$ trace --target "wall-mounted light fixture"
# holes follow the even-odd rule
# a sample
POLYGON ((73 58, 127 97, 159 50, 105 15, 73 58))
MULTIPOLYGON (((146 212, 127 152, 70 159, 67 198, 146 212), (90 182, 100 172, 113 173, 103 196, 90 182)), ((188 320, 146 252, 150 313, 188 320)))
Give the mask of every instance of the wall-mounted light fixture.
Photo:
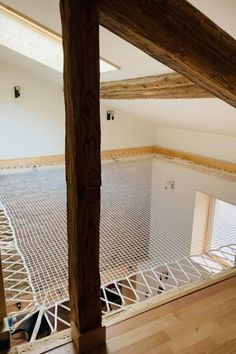
POLYGON ((21 87, 19 86, 15 86, 14 89, 15 98, 16 98, 20 97, 20 93, 21 87))
POLYGON ((107 111, 107 120, 114 120, 114 111, 107 111))
POLYGON ((175 181, 171 180, 167 181, 166 180, 165 186, 165 190, 172 189, 172 191, 175 187, 175 181))

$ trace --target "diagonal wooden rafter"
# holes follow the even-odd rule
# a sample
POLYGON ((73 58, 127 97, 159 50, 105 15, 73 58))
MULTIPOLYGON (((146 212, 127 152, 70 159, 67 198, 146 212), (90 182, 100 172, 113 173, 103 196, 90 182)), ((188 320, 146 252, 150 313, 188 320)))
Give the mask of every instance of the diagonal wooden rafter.
POLYGON ((150 1, 142 0, 100 0, 100 24, 109 30, 137 47, 143 51, 186 77, 219 98, 236 107, 236 41, 229 35, 198 10, 185 0, 154 0, 150 1))
POLYGON ((169 99, 192 98, 203 98, 214 97, 209 92, 202 88, 183 76, 177 73, 166 74, 132 79, 118 81, 104 82, 100 84, 100 98, 103 99, 169 99))
MULTIPOLYGON (((151 98, 200 98, 211 97, 212 95, 186 78, 176 73, 169 74, 159 75, 135 79, 101 83, 100 88, 101 98, 108 99, 128 99, 151 98)), ((33 30, 37 31, 42 34, 61 43, 62 37, 60 34, 55 32, 12 8, 0 2, 0 11, 12 17, 14 20, 19 21, 33 30)))

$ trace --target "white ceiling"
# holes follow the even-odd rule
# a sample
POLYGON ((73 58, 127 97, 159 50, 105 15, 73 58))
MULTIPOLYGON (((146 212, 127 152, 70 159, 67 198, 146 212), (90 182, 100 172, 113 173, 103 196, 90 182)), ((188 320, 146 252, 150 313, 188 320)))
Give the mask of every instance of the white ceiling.
MULTIPOLYGON (((119 101, 111 100, 104 100, 104 103, 114 109, 118 108, 134 116, 149 120, 158 125, 224 134, 236 136, 236 110, 218 99, 211 99, 179 100, 137 100, 133 101, 123 100, 119 101)), ((100 32, 100 55, 105 59, 119 66, 121 69, 117 71, 101 74, 101 81, 107 81, 146 76, 171 72, 172 70, 147 55, 141 51, 105 29, 101 27, 100 32)), ((42 0, 38 1, 26 0, 3 0, 2 2, 57 32, 61 33, 60 18, 58 0, 42 0)), ((226 31, 236 38, 236 0, 190 0, 191 3, 205 14, 226 31)), ((10 50, 0 46, 0 60, 22 68, 34 74, 56 83, 62 85, 62 75, 59 73, 10 50)))
MULTIPOLYGON (((49 28, 61 34, 61 26, 59 8, 59 0, 2 0, 2 2, 39 22, 49 28)), ((236 30, 235 26, 236 18, 236 0, 187 0, 196 7, 221 27, 230 34, 234 37, 236 37, 236 30)))
MULTIPOLYGON (((165 73, 174 71, 144 53, 140 50, 100 26, 100 56, 110 62, 120 67, 121 69, 116 71, 105 73, 101 75, 101 81, 119 80, 127 78, 132 78, 165 73)), ((61 23, 59 9, 59 0, 52 0, 48 1, 44 0, 33 1, 31 0, 5 0, 4 3, 22 13, 51 29, 61 34, 61 23)), ((62 82, 62 75, 61 77, 61 84, 62 82)))

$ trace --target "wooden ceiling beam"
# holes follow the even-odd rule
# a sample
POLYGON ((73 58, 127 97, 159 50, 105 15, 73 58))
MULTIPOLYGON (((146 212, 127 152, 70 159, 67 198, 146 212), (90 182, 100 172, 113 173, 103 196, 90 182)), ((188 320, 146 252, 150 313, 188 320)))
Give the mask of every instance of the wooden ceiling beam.
POLYGON ((220 28, 188 2, 184 0, 154 0, 150 1, 142 0, 100 0, 100 24, 109 30, 132 44, 151 56, 189 79, 219 98, 236 107, 236 41, 228 34, 220 28))
POLYGON ((207 91, 183 76, 177 73, 166 74, 132 79, 118 81, 104 82, 100 84, 100 98, 103 99, 164 99, 197 98, 208 98, 214 96, 207 91))

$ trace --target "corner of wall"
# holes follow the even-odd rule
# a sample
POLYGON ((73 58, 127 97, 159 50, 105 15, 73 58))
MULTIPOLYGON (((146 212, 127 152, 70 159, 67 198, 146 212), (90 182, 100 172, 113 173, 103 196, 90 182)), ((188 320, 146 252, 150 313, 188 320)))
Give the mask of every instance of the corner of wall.
POLYGON ((222 135, 203 132, 172 128, 158 126, 156 130, 156 144, 168 148, 173 149, 204 156, 226 161, 233 163, 236 163, 236 137, 234 136, 222 135))

